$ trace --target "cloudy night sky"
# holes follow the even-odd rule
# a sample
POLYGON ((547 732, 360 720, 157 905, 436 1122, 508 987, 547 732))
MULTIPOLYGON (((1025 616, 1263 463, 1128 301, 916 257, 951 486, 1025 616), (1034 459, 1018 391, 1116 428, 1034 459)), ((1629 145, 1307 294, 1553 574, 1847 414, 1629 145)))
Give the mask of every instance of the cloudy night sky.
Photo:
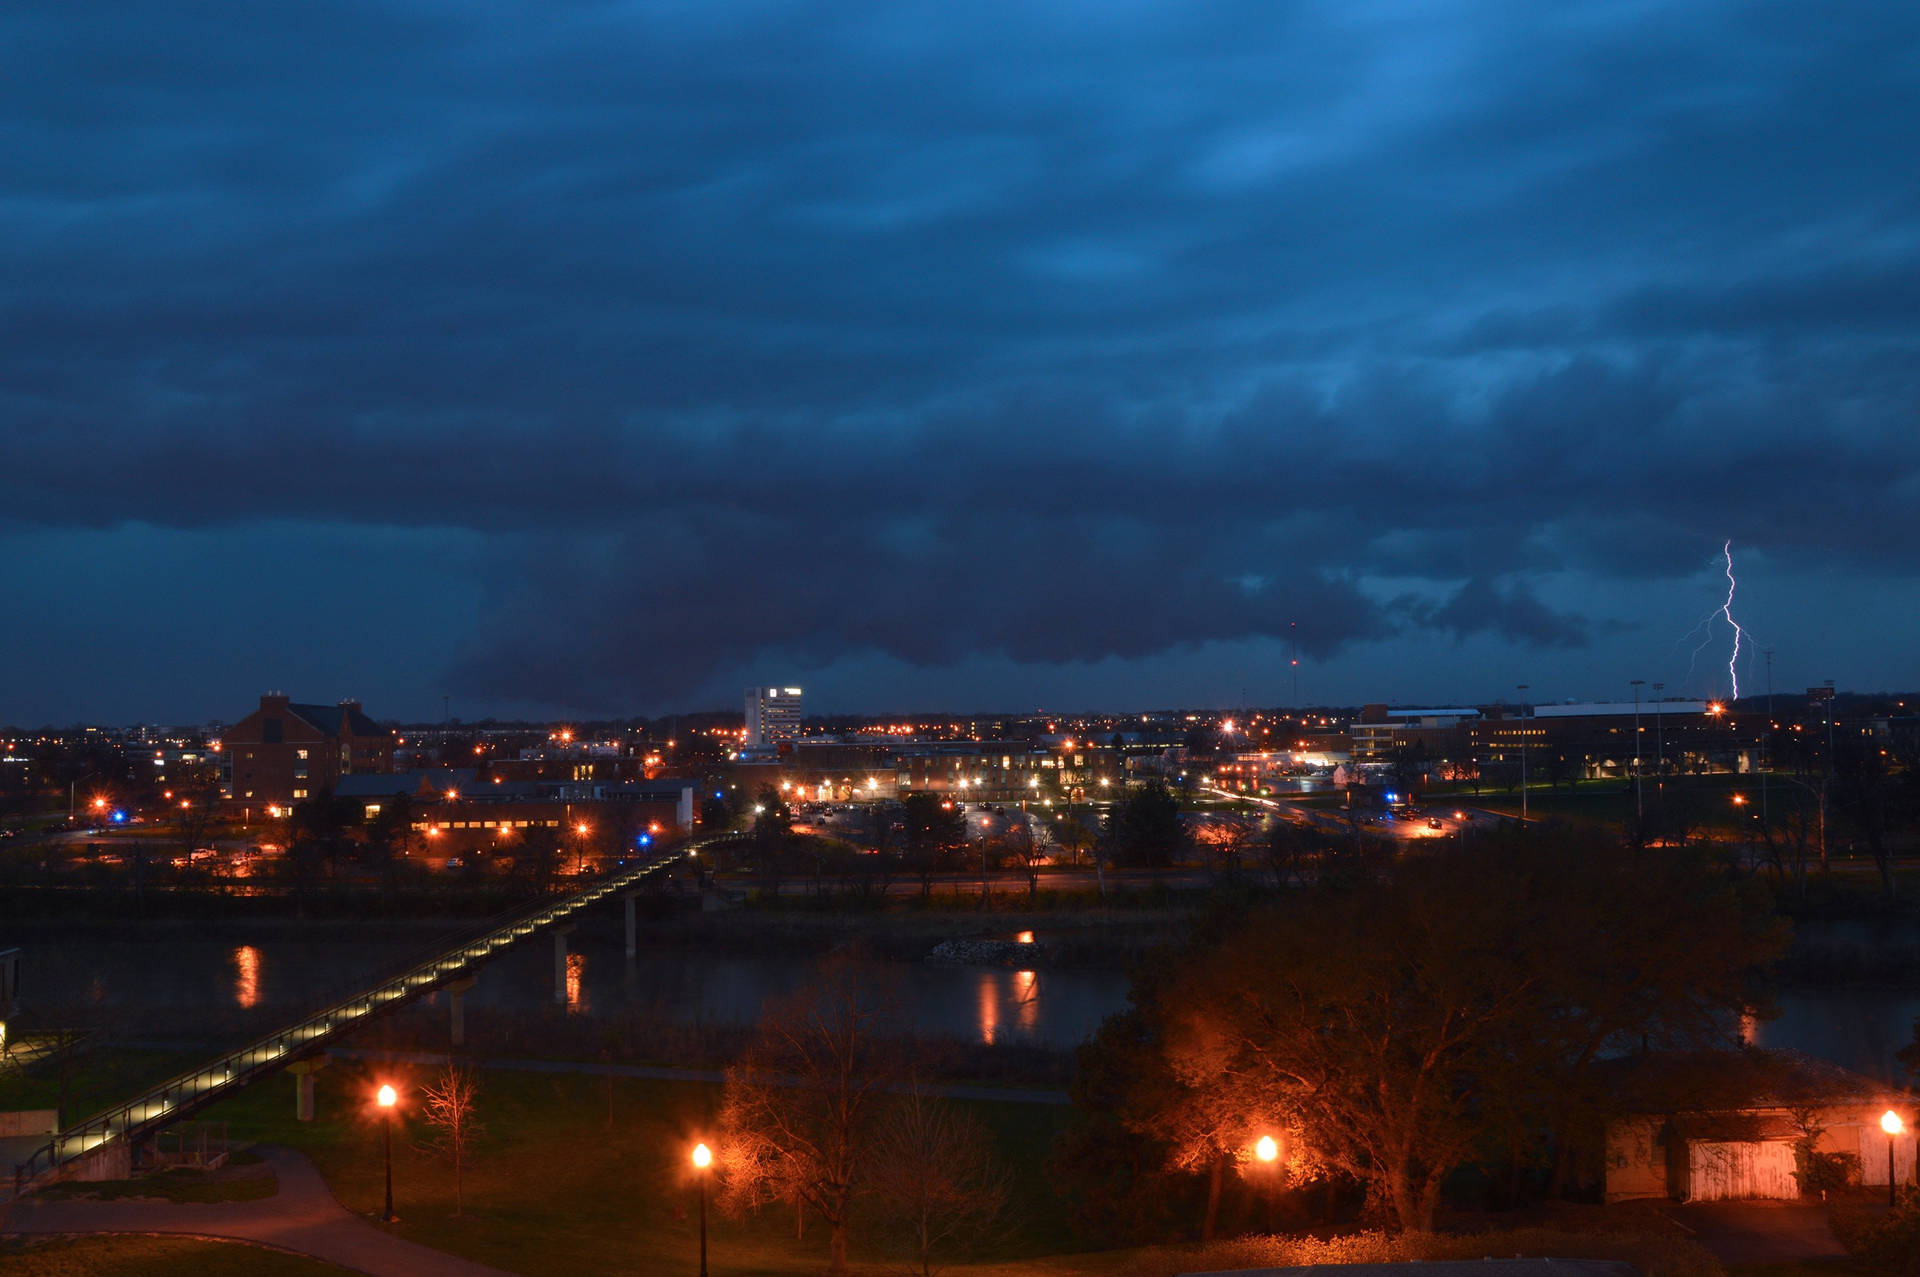
MULTIPOLYGON (((1749 651, 1774 647, 1776 687, 1920 688, 1920 6, 1894 3, 1515 3, 745 2, 9 3, 0 17, 0 723, 236 719, 268 688, 405 717, 642 714, 737 704, 745 682, 803 683, 811 712, 1286 704, 1296 634, 1304 701, 1626 697, 1636 676, 1693 695, 1729 691, 1727 627, 1685 637, 1727 594, 1721 545, 1731 539, 1749 651)), ((1739 668, 1743 692, 1765 688, 1757 655, 1739 668)))

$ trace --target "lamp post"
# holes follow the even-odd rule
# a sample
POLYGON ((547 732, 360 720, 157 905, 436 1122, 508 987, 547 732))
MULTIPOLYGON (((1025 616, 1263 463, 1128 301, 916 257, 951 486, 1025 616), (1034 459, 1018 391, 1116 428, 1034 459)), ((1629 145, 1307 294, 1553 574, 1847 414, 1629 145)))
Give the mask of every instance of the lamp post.
MULTIPOLYGON (((1522 826, 1524 827, 1528 819, 1528 792, 1526 752, 1528 730, 1524 723, 1524 716, 1521 731, 1522 826)), ((1519 684, 1516 690, 1522 693, 1528 690, 1529 684, 1519 684)), ((1521 708, 1524 709, 1524 695, 1521 708)))
POLYGON ((1633 760, 1636 800, 1636 816, 1638 820, 1644 821, 1643 787, 1641 757, 1640 689, 1645 680, 1635 679, 1629 680, 1634 690, 1634 723, 1633 760))
POLYGON ((383 1216, 384 1222, 391 1223, 398 1222, 393 1203, 392 1167, 391 1117, 397 1098, 395 1090, 392 1086, 383 1084, 377 1094, 377 1102, 382 1114, 384 1152, 385 1156, 385 1204, 383 1216))
POLYGON ((1664 747, 1663 718, 1664 682, 1654 682, 1652 686, 1655 692, 1657 753, 1656 774, 1656 788, 1657 798, 1664 796, 1664 747))
POLYGON ((699 1253, 699 1277, 708 1277, 705 1208, 706 1193, 705 1189, 707 1173, 712 1161, 712 1152, 704 1142, 696 1144, 691 1156, 695 1168, 698 1187, 699 1253))
POLYGON ((1888 1201, 1890 1209, 1896 1205, 1896 1188, 1894 1147, 1896 1138, 1904 1131, 1904 1125, 1899 1115, 1890 1108, 1880 1119, 1881 1127, 1888 1137, 1888 1176, 1889 1182, 1888 1201))
POLYGON ((1269 1135, 1262 1135, 1257 1141, 1254 1149, 1256 1158, 1261 1162, 1272 1164, 1278 1157, 1278 1145, 1275 1139, 1269 1135))

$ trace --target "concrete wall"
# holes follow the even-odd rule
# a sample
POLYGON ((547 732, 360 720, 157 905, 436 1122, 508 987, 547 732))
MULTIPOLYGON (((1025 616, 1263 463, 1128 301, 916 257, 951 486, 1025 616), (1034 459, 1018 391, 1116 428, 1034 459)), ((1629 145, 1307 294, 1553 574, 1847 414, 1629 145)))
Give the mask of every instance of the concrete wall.
POLYGON ((50 1135, 58 1132, 58 1115, 56 1110, 25 1110, 21 1111, 0 1112, 0 1138, 11 1137, 50 1135))

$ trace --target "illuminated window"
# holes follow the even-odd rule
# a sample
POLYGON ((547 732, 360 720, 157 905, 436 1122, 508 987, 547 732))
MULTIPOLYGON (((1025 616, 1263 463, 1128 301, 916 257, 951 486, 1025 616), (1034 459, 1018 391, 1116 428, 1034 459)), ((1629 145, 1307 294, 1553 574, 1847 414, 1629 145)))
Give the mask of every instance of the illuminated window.
POLYGON ((296 799, 306 799, 308 795, 308 790, 297 788, 292 791, 292 796, 296 799))
POLYGON ((381 810, 381 804, 368 804, 366 808, 366 817, 371 818, 377 816, 381 810))

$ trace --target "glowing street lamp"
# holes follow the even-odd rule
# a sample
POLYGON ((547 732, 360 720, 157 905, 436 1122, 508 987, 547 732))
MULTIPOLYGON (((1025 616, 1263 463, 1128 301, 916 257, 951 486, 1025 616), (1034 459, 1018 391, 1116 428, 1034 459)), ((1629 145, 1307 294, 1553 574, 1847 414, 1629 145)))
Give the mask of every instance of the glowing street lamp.
POLYGON ((1276 1141, 1271 1135, 1262 1135, 1255 1144, 1255 1155, 1258 1160, 1264 1163, 1273 1163, 1277 1158, 1279 1149, 1276 1141))
POLYGON ((701 1141, 692 1150, 691 1159, 696 1171, 699 1206, 699 1277, 708 1277, 705 1208, 707 1173, 712 1163, 712 1152, 705 1143, 701 1141))
POLYGON ((1894 1170, 1894 1148, 1895 1140, 1905 1129, 1901 1118, 1897 1113, 1890 1109, 1881 1116, 1880 1125, 1888 1137, 1888 1154, 1889 1208, 1896 1206, 1896 1182, 1894 1170))
POLYGON ((377 1103, 382 1113, 383 1137, 385 1156, 385 1205, 383 1219, 388 1223, 398 1222, 393 1206, 392 1169, 391 1116, 397 1100, 396 1090, 390 1085, 383 1084, 377 1092, 377 1103))

